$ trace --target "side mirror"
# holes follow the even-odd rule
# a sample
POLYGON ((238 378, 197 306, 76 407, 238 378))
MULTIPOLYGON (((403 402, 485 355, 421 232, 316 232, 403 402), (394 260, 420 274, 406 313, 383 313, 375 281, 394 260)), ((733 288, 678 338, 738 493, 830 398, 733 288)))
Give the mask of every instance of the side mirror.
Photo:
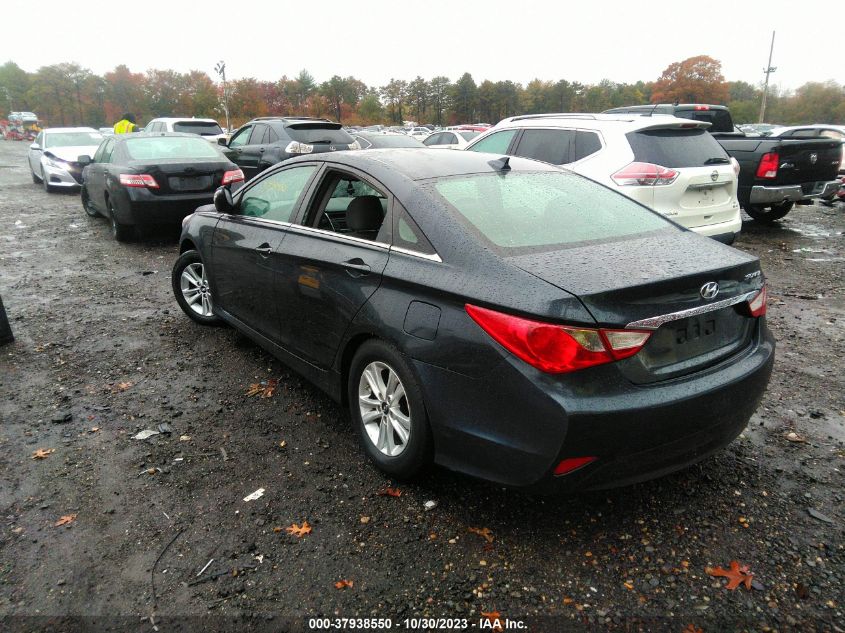
POLYGON ((30 149, 33 150, 40 151, 41 149, 40 145, 37 143, 33 143, 30 145, 30 149))
POLYGON ((224 214, 230 214, 235 211, 235 207, 231 191, 226 186, 220 186, 215 192, 213 199, 214 205, 217 211, 224 214))
POLYGON ((223 147, 227 146, 227 140, 225 137, 221 137, 217 139, 217 140, 218 145, 225 146, 223 147))
POLYGON ((77 162, 81 165, 85 166, 92 163, 93 162, 91 156, 87 155, 81 155, 77 157, 77 162))

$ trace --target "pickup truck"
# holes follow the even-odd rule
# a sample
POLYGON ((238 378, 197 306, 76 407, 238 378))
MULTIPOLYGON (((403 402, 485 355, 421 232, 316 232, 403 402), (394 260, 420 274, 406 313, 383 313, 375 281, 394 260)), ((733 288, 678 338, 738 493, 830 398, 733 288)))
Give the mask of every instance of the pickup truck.
POLYGON ((730 112, 726 106, 703 104, 658 104, 613 108, 604 112, 636 114, 641 116, 668 115, 711 123, 710 132, 731 157, 736 159, 740 167, 737 197, 741 207, 755 220, 770 222, 783 218, 797 204, 811 204, 814 198, 829 197, 837 192, 841 184, 837 176, 842 158, 841 142, 833 139, 817 137, 796 139, 768 137, 749 137, 735 127, 730 112))

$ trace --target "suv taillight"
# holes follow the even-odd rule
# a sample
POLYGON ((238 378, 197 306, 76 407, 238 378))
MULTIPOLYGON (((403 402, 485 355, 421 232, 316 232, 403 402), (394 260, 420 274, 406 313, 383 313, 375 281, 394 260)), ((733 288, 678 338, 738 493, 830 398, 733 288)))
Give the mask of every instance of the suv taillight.
POLYGON ((241 169, 235 169, 237 170, 226 171, 223 176, 221 183, 222 185, 226 185, 231 184, 237 182, 243 182, 245 178, 244 174, 241 169))
POLYGON ((299 142, 295 141, 291 141, 285 148, 285 151, 290 154, 304 154, 313 152, 314 146, 312 145, 299 142))
POLYGON ((158 189, 160 187, 152 175, 145 174, 136 175, 134 174, 120 174, 119 179, 120 184, 126 187, 158 189))
POLYGON ((672 183, 677 179, 679 172, 675 170, 655 164, 639 162, 633 162, 619 170, 611 176, 612 180, 619 186, 657 186, 668 185, 672 183))
POLYGON ((779 163, 779 156, 777 152, 769 152, 762 156, 758 165, 756 174, 757 178, 766 179, 775 179, 777 175, 779 163))
POLYGON ((469 316, 489 335, 511 353, 541 371, 556 374, 566 373, 627 358, 638 353, 651 336, 651 331, 599 329, 558 325, 535 321, 498 312, 466 303, 465 309, 469 316))

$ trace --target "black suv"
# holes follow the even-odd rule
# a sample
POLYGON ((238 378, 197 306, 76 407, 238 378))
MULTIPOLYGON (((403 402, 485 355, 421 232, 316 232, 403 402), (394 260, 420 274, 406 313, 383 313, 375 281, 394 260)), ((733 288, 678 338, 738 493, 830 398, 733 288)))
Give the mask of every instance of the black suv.
POLYGON ((260 117, 252 120, 238 129, 227 142, 223 138, 218 141, 227 157, 241 168, 248 180, 272 165, 293 157, 307 154, 359 148, 356 142, 340 125, 327 119, 303 117, 260 117))

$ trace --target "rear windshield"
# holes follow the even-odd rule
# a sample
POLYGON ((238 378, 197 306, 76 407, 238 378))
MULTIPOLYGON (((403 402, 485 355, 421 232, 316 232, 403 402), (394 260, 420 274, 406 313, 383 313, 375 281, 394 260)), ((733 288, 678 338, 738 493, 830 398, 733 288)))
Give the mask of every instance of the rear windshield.
POLYGON ((173 124, 173 128, 174 132, 187 133, 191 133, 206 136, 211 136, 223 134, 221 127, 215 122, 187 121, 181 121, 173 124))
POLYGON ((346 131, 339 128, 331 127, 321 127, 318 125, 309 125, 307 126, 287 127, 286 131, 292 140, 308 144, 350 144, 355 141, 346 131))
POLYGON ((634 153, 635 161, 655 164, 671 168, 698 167, 729 162, 729 157, 723 148, 707 131, 700 129, 658 129, 631 132, 626 135, 634 153))
POLYGON ((733 132, 733 122, 729 112, 727 110, 715 109, 710 110, 676 109, 674 113, 677 117, 700 121, 708 122, 712 124, 709 132, 733 132))
POLYGON ((101 134, 94 132, 75 132, 71 133, 53 133, 45 134, 44 143, 45 148, 67 147, 78 146, 94 146, 99 145, 103 138, 101 134))
POLYGON ((668 228, 671 224, 628 198, 579 175, 562 172, 519 172, 455 176, 437 180, 428 186, 436 196, 447 202, 475 231, 492 244, 503 249, 547 249, 552 246, 575 244, 588 241, 613 239, 668 228))
POLYGON ((194 137, 146 137, 140 138, 127 139, 125 143, 127 152, 130 158, 135 160, 204 159, 213 159, 220 158, 221 154, 215 147, 205 140, 194 137))

